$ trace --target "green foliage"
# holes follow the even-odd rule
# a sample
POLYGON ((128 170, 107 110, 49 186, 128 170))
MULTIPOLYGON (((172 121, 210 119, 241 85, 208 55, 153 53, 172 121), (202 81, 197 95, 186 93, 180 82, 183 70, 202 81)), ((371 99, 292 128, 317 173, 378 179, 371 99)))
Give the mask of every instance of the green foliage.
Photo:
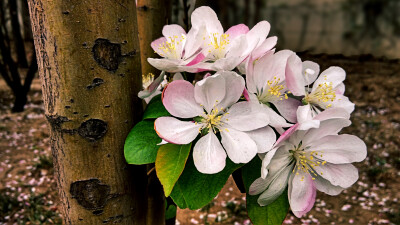
POLYGON ((212 201, 223 187, 231 174, 237 169, 241 167, 244 164, 235 164, 228 159, 224 170, 216 174, 204 174, 199 172, 196 168, 193 161, 192 157, 189 157, 184 170, 182 174, 176 184, 170 196, 174 201, 180 209, 188 208, 192 210, 199 209, 203 207, 212 201))
POLYGON ((165 203, 166 210, 165 213, 165 220, 167 220, 175 218, 177 213, 177 206, 171 201, 172 204, 167 204, 170 202, 166 200, 165 203))
POLYGON ((256 196, 249 195, 248 193, 250 185, 258 178, 261 177, 261 161, 257 156, 252 161, 245 165, 242 169, 243 181, 246 188, 246 198, 248 215, 254 225, 271 225, 282 224, 285 218, 289 208, 289 204, 286 191, 272 203, 267 206, 262 207, 257 203, 258 195, 256 196))
POLYGON ((185 167, 186 161, 189 155, 191 148, 191 143, 187 145, 181 145, 167 144, 160 146, 157 155, 155 166, 158 178, 163 186, 164 190, 165 196, 169 196, 174 186, 185 167))
POLYGON ((133 128, 128 135, 125 142, 124 149, 124 153, 127 163, 139 165, 143 164, 154 163, 156 159, 157 153, 159 147, 157 144, 161 143, 161 138, 159 137, 154 129, 154 121, 142 121, 137 124, 133 128))
POLYGON ((143 116, 143 120, 151 119, 155 119, 159 117, 167 116, 171 116, 164 106, 161 99, 161 93, 160 95, 154 96, 151 100, 147 106, 143 116))

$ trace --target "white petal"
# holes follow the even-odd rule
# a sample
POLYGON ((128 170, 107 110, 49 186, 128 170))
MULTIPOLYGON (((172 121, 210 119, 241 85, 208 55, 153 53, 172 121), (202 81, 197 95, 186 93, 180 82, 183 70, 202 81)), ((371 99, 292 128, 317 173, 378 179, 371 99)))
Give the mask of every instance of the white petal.
POLYGON ((285 190, 287 186, 290 173, 291 173, 292 167, 287 167, 280 173, 279 173, 277 177, 272 181, 267 190, 263 193, 262 193, 258 199, 258 203, 262 206, 264 206, 268 205, 278 198, 284 191, 285 190))
POLYGON ((243 101, 244 102, 239 102, 233 105, 228 111, 221 119, 225 123, 240 131, 249 131, 257 129, 268 125, 269 121, 269 117, 267 113, 260 104, 256 103, 243 101))
POLYGON ((182 67, 181 69, 179 66, 181 62, 181 60, 179 59, 174 59, 160 58, 162 59, 156 58, 148 58, 147 60, 149 63, 150 64, 159 70, 165 71, 168 72, 179 72, 184 71, 182 67))
POLYGON ((221 142, 227 153, 230 159, 235 163, 246 163, 253 159, 257 152, 257 146, 255 142, 244 132, 238 131, 232 128, 225 128, 229 130, 222 129, 220 135, 221 133, 221 142))
POLYGON ((217 74, 212 76, 211 76, 196 83, 194 90, 194 96, 196 100, 196 102, 200 103, 206 110, 209 114, 213 108, 225 97, 226 90, 225 89, 225 82, 224 78, 217 74))
POLYGON ((270 183, 266 180, 261 177, 257 179, 250 185, 249 192, 250 195, 257 195, 265 191, 270 183))
POLYGON ((181 121, 175 118, 171 117, 160 117, 155 120, 154 128, 159 136, 163 139, 170 143, 179 144, 187 144, 193 141, 198 135, 201 124, 196 124, 192 122, 188 121, 181 121))
POLYGON ((304 61, 302 64, 302 73, 305 77, 305 86, 308 85, 312 84, 315 81, 319 74, 320 70, 320 68, 318 64, 314 62, 310 61, 304 61))
POLYGON ((322 157, 318 156, 321 160, 337 164, 359 162, 365 159, 367 154, 366 146, 364 142, 359 138, 353 135, 342 134, 344 135, 329 135, 310 143, 310 149, 323 152, 322 157))
POLYGON ((178 80, 184 80, 184 79, 181 73, 179 72, 177 73, 175 73, 173 77, 173 81, 178 80))
POLYGON ((263 153, 267 152, 271 150, 273 145, 276 141, 276 135, 272 128, 268 126, 255 130, 246 132, 255 142, 257 146, 258 152, 259 153, 263 153))
POLYGON ((314 183, 315 185, 318 190, 327 194, 330 195, 334 196, 340 194, 344 189, 343 187, 337 186, 332 185, 329 181, 325 179, 318 175, 314 181, 314 183))
POLYGON ((345 110, 344 110, 341 108, 330 108, 323 111, 314 117, 314 119, 322 121, 330 119, 340 118, 345 119, 350 119, 350 113, 345 110))
POLYGON ((225 166, 226 162, 226 154, 221 144, 216 136, 213 132, 209 132, 208 134, 198 140, 194 147, 193 152, 193 157, 194 163, 198 171, 202 173, 209 174, 214 174, 219 172, 223 170, 225 166))
POLYGON ((262 104, 263 108, 267 111, 269 117, 269 121, 270 121, 269 125, 273 127, 289 127, 293 125, 291 124, 286 122, 286 121, 283 117, 278 114, 272 109, 266 105, 262 104))
POLYGON ((358 171, 356 167, 355 167, 351 164, 340 164, 336 165, 336 164, 327 163, 324 165, 318 166, 314 168, 318 175, 329 181, 330 181, 331 184, 335 186, 339 186, 344 188, 348 188, 358 180, 358 171))
POLYGON ((329 67, 329 68, 322 72, 320 76, 318 78, 314 83, 313 85, 312 92, 314 92, 320 83, 321 84, 322 84, 326 82, 332 82, 332 87, 334 88, 343 82, 346 76, 346 74, 344 70, 342 68, 338 67, 329 67))
POLYGON ((310 105, 306 105, 298 107, 297 112, 297 118, 299 125, 298 130, 308 130, 312 128, 318 128, 320 125, 320 121, 318 120, 314 120, 312 116, 312 113, 310 105))
POLYGON ((310 145, 312 142, 317 141, 322 138, 328 135, 336 135, 341 129, 350 125, 351 124, 350 120, 346 119, 331 119, 329 120, 321 121, 318 129, 312 129, 308 130, 306 134, 303 138, 303 144, 306 146, 310 145))
POLYGON ((204 113, 203 109, 200 104, 195 101, 194 94, 194 87, 190 82, 183 80, 172 81, 164 90, 163 95, 163 104, 169 113, 174 116, 182 118, 192 118, 203 114, 204 113))
POLYGON ((301 102, 300 101, 293 98, 289 98, 287 99, 275 101, 273 103, 274 105, 282 116, 287 120, 290 122, 295 123, 297 122, 297 117, 296 112, 298 107, 301 106, 301 102))
POLYGON ((196 8, 191 15, 191 23, 193 28, 195 28, 199 29, 202 25, 206 25, 208 33, 217 33, 221 35, 224 33, 223 28, 216 14, 210 7, 206 6, 201 6, 203 7, 196 8))
POLYGON ((305 77, 304 79, 302 72, 301 74, 302 66, 302 62, 300 58, 294 53, 288 58, 285 71, 285 78, 288 89, 296 96, 304 96, 305 94, 305 77))
POLYGON ((218 108, 222 107, 223 108, 225 109, 229 107, 238 101, 243 93, 245 86, 245 82, 242 76, 241 76, 234 72, 228 71, 224 71, 220 73, 220 77, 224 78, 225 82, 225 90, 226 92, 223 100, 218 104, 218 108))
POLYGON ((270 24, 266 21, 262 21, 258 23, 246 34, 246 38, 248 43, 248 49, 246 50, 246 54, 250 54, 254 49, 262 44, 266 38, 270 30, 270 24))

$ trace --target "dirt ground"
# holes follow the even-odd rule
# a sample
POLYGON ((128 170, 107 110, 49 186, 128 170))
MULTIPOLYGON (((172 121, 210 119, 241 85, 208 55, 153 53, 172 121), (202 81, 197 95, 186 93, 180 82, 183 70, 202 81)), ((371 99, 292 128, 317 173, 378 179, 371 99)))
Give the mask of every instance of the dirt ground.
MULTIPOLYGON (((346 94, 356 105, 356 109, 351 118, 353 124, 342 132, 356 135, 363 139, 368 147, 368 156, 366 160, 356 164, 360 172, 360 178, 358 182, 338 196, 329 196, 319 192, 314 208, 304 217, 298 220, 290 212, 283 224, 400 224, 400 181, 400 61, 396 60, 377 59, 371 56, 349 57, 344 57, 340 55, 312 55, 302 54, 302 59, 310 59, 319 63, 323 69, 332 66, 341 66, 347 71, 346 94)), ((41 96, 40 81, 35 79, 29 97, 29 101, 24 112, 14 114, 10 112, 13 98, 9 89, 5 86, 4 81, 0 79, 0 224, 61 224, 56 186, 53 174, 51 154, 49 144, 49 134, 44 112, 41 96)), ((226 185, 216 199, 208 206, 196 211, 184 210, 178 210, 177 224, 251 224, 246 215, 244 197, 235 186, 233 180, 229 179, 226 185)))

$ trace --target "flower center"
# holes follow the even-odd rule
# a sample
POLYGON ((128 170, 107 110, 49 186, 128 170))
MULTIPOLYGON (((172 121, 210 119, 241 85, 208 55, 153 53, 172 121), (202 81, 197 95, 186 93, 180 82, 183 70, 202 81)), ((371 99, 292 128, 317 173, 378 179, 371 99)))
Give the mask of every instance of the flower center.
MULTIPOLYGON (((315 91, 309 94, 306 94, 305 98, 303 99, 308 103, 317 103, 315 104, 322 103, 333 102, 336 98, 336 94, 334 88, 333 90, 332 82, 325 82, 323 83, 318 85, 318 86, 315 91)), ((328 108, 332 106, 332 104, 329 104, 325 106, 328 108)))
MULTIPOLYGON (((277 78, 275 75, 273 79, 274 80, 271 80, 267 81, 267 91, 262 91, 261 97, 260 95, 259 98, 258 98, 260 102, 265 103, 270 102, 274 99, 278 98, 279 100, 283 100, 283 98, 288 99, 288 97, 286 93, 282 93, 282 90, 285 89, 285 86, 281 84, 280 83, 280 78, 277 78)), ((289 90, 288 93, 290 93, 289 90)))
MULTIPOLYGON (((322 151, 316 152, 318 151, 307 151, 307 152, 299 146, 293 150, 288 151, 292 154, 292 155, 294 159, 296 162, 295 167, 294 167, 292 172, 297 174, 295 175, 299 175, 299 171, 303 171, 305 173, 309 173, 312 177, 313 181, 314 180, 316 179, 314 177, 318 176, 318 175, 314 168, 326 164, 326 162, 327 161, 319 159, 323 157, 323 153, 322 151)), ((304 179, 304 175, 301 179, 302 182, 304 179)), ((321 175, 323 174, 321 171, 321 175)))
MULTIPOLYGON (((212 130, 215 134, 217 131, 221 131, 222 125, 224 124, 222 116, 229 113, 225 112, 223 108, 217 109, 219 108, 215 108, 208 114, 204 113, 204 114, 200 120, 198 121, 203 124, 199 131, 200 133, 203 129, 207 129, 208 131, 212 130)), ((224 130, 226 131, 230 131, 229 130, 225 128, 224 130)))
POLYGON ((161 44, 159 44, 159 50, 160 50, 165 53, 163 54, 159 54, 163 57, 165 57, 177 59, 181 57, 177 54, 177 48, 185 38, 185 37, 183 34, 180 39, 177 35, 173 36, 168 38, 169 40, 161 44))
POLYGON ((230 42, 228 36, 229 38, 229 34, 225 34, 219 35, 219 33, 212 33, 210 36, 210 42, 211 43, 207 44, 213 48, 209 50, 209 53, 214 52, 214 57, 217 58, 223 58, 225 55, 225 49, 227 45, 229 45, 230 42))
POLYGON ((153 73, 149 73, 146 75, 143 74, 142 77, 143 89, 146 90, 151 84, 154 80, 154 76, 155 76, 153 73))

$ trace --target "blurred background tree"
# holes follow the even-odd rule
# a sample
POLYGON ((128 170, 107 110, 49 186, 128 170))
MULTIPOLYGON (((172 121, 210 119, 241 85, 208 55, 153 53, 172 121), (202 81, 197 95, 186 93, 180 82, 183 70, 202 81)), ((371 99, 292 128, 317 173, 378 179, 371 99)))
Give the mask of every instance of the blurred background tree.
POLYGON ((33 41, 30 26, 28 8, 26 0, 2 0, 0 3, 0 73, 3 78, 12 91, 14 98, 13 112, 22 112, 27 101, 27 96, 33 79, 37 71, 37 64, 36 57, 33 45, 33 41))

